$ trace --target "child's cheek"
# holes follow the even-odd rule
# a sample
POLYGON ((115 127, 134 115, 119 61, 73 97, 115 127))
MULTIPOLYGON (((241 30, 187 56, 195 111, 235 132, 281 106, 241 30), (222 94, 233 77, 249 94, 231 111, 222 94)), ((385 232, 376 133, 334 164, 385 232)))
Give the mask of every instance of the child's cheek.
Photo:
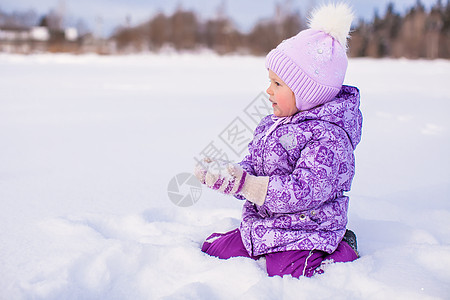
POLYGON ((281 93, 279 99, 280 97, 279 102, 281 102, 283 106, 286 102, 287 98, 287 97, 286 93, 281 93))

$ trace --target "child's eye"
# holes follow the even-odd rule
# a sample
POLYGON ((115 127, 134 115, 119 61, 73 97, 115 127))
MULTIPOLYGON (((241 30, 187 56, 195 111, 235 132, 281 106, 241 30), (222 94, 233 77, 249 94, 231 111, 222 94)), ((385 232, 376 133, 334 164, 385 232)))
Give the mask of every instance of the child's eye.
POLYGON ((281 86, 282 85, 278 82, 273 80, 269 80, 269 83, 273 83, 277 86, 281 86))

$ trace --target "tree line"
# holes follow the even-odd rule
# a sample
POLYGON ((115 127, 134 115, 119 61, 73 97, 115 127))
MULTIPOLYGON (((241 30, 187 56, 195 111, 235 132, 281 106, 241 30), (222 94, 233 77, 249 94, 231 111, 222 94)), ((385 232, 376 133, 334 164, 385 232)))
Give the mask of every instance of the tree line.
POLYGON ((376 12, 372 22, 367 23, 360 21, 355 28, 350 41, 350 55, 354 57, 366 56, 373 57, 386 57, 427 58, 431 59, 438 58, 450 58, 450 0, 444 6, 440 0, 427 12, 420 0, 403 15, 396 12, 393 3, 388 4, 385 14, 380 17, 376 12))
MULTIPOLYGON (((219 54, 234 53, 240 53, 258 55, 264 55, 279 44, 282 40, 291 37, 306 28, 305 18, 297 11, 283 9, 284 5, 277 5, 274 16, 268 19, 257 22, 250 32, 246 33, 241 32, 225 14, 219 11, 217 18, 204 21, 200 21, 195 12, 179 8, 172 15, 158 14, 148 21, 137 26, 118 28, 111 38, 116 43, 116 50, 120 53, 147 51, 159 51, 165 47, 171 47, 177 50, 194 50, 202 48, 211 49, 219 54)), ((414 6, 402 14, 397 13, 393 3, 389 3, 382 17, 376 11, 371 21, 360 20, 352 29, 352 37, 349 42, 349 55, 353 57, 367 56, 372 57, 443 58, 450 58, 450 0, 445 4, 438 0, 428 12, 422 3, 418 0, 414 6)))
MULTIPOLYGON (((0 49, 18 49, 24 53, 32 52, 34 48, 26 43, 34 43, 26 40, 15 41, 5 40, 6 30, 16 30, 34 26, 48 27, 51 37, 47 42, 38 42, 43 51, 62 51, 79 53, 92 52, 108 54, 164 51, 168 48, 178 51, 196 51, 200 49, 209 49, 220 54, 236 53, 240 54, 265 55, 283 40, 296 34, 307 27, 306 18, 300 11, 292 9, 290 0, 284 0, 275 6, 273 17, 258 21, 247 33, 240 30, 227 15, 224 2, 217 8, 216 17, 205 20, 200 19, 195 12, 178 7, 172 14, 157 13, 147 21, 135 26, 130 25, 118 27, 109 38, 102 38, 90 32, 82 20, 77 22, 78 40, 69 43, 60 37, 63 31, 63 8, 50 11, 46 16, 40 16, 32 11, 8 14, 0 10, 0 49)), ((450 0, 445 5, 439 0, 428 10, 417 0, 416 4, 402 14, 397 13, 393 3, 389 3, 381 16, 377 11, 371 20, 360 20, 354 23, 349 44, 349 57, 369 57, 446 58, 450 58, 450 0)))
POLYGON ((249 33, 242 33, 225 14, 223 7, 219 7, 216 18, 204 21, 200 21, 195 12, 178 8, 171 16, 160 12, 147 22, 134 27, 126 27, 118 28, 111 38, 116 42, 116 47, 119 52, 157 51, 167 47, 171 47, 177 50, 183 50, 210 49, 220 54, 233 53, 240 53, 262 55, 288 36, 295 35, 301 29, 306 28, 303 20, 298 12, 290 12, 277 5, 275 14, 273 18, 258 22, 249 33))

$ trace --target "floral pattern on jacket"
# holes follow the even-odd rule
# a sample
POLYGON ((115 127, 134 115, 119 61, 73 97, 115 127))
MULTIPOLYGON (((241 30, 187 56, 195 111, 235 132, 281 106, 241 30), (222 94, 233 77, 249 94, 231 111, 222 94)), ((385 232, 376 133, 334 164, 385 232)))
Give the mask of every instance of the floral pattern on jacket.
POLYGON ((311 250, 315 249, 331 253, 335 250, 345 234, 347 219, 348 197, 344 195, 344 191, 349 191, 355 171, 354 149, 361 139, 362 115, 359 109, 359 92, 357 88, 344 85, 333 101, 307 111, 303 111, 281 120, 271 115, 264 118, 255 130, 253 139, 249 146, 249 153, 240 164, 248 173, 257 176, 270 176, 265 202, 261 207, 246 200, 243 209, 243 217, 240 228, 243 242, 249 254, 255 256, 273 252, 293 250, 311 250))

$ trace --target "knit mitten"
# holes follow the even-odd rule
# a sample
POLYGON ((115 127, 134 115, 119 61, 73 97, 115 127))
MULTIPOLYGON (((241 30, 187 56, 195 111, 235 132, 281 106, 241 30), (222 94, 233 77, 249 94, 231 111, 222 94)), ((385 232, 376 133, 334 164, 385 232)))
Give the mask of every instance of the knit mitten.
POLYGON ((197 178, 202 184, 206 184, 205 180, 206 174, 212 162, 213 161, 209 158, 204 158, 204 159, 198 162, 194 169, 194 174, 197 178))
POLYGON ((196 166, 194 173, 199 180, 210 188, 216 190, 225 194, 240 195, 252 202, 259 205, 263 205, 267 193, 267 189, 269 180, 269 176, 256 176, 250 175, 237 164, 235 164, 221 160, 213 160, 208 158, 196 166))
POLYGON ((198 162, 194 169, 194 174, 197 178, 202 184, 206 184, 206 176, 208 172, 211 174, 216 174, 217 177, 223 176, 224 170, 230 162, 218 159, 212 159, 208 157, 207 157, 202 160, 198 162))
POLYGON ((240 167, 232 163, 224 161, 219 160, 215 160, 210 164, 205 177, 205 184, 210 188, 216 190, 225 194, 235 194, 240 192, 246 180, 247 173, 243 171, 240 167))
POLYGON ((247 178, 239 194, 249 201, 261 206, 264 204, 267 193, 268 186, 269 180, 269 176, 259 176, 247 175, 247 178))

